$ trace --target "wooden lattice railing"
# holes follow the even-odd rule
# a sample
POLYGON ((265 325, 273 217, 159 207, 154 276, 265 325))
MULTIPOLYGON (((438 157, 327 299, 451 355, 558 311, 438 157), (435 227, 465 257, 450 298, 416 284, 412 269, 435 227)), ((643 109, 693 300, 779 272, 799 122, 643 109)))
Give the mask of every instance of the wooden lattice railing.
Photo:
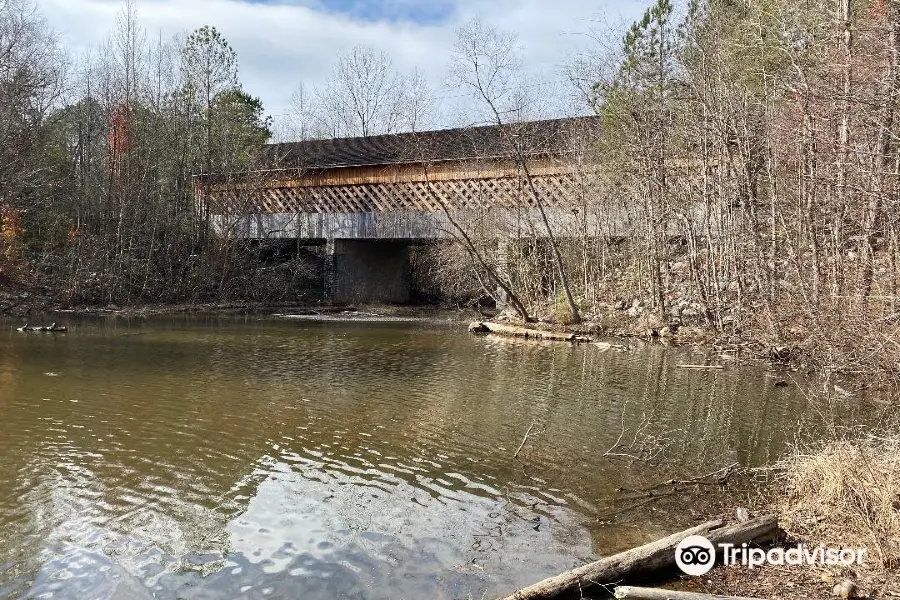
MULTIPOLYGON (((461 210, 528 207, 534 204, 534 198, 521 169, 507 161, 485 160, 440 163, 426 167, 422 165, 398 165, 320 169, 307 171, 271 171, 245 175, 226 182, 201 179, 198 183, 199 200, 207 203, 212 214, 319 213, 391 212, 396 211, 438 212, 445 210, 461 210)), ((571 164, 548 158, 534 161, 529 167, 531 179, 542 203, 549 207, 570 205, 579 194, 577 179, 571 164)))
MULTIPOLYGON (((206 197, 213 214, 258 213, 336 213, 414 211, 466 210, 480 208, 514 208, 533 205, 533 197, 524 178, 507 178, 418 181, 333 185, 310 187, 267 187, 235 189, 224 187, 209 191, 206 197)), ((571 203, 577 192, 575 177, 571 174, 533 176, 532 180, 542 202, 548 206, 564 206, 571 203)))

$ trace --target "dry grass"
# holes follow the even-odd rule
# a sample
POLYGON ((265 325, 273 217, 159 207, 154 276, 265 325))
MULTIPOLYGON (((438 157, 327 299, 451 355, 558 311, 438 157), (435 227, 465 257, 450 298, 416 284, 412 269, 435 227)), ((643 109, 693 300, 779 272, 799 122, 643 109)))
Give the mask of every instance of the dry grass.
POLYGON ((867 567, 900 574, 900 433, 885 437, 870 436, 856 441, 834 441, 815 452, 798 452, 784 461, 783 482, 784 492, 779 506, 783 528, 808 542, 849 547, 860 547, 868 549, 867 567))
POLYGON ((900 429, 894 428, 894 435, 835 438, 821 446, 797 450, 767 473, 776 475, 765 484, 766 492, 758 498, 758 510, 778 512, 781 526, 792 540, 801 541, 809 548, 824 544, 828 547, 847 548, 866 548, 865 564, 849 566, 818 566, 811 568, 772 565, 754 570, 733 566, 714 569, 706 578, 695 582, 704 592, 783 600, 802 598, 812 600, 832 598, 833 585, 849 578, 859 585, 860 598, 872 600, 900 598, 900 429))

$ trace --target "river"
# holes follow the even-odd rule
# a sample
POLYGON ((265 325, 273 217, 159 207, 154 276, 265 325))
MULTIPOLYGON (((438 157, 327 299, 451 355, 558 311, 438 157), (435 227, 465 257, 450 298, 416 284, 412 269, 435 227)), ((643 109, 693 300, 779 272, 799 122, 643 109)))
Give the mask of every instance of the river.
POLYGON ((622 489, 641 489, 676 473, 697 475, 726 464, 765 465, 779 457, 801 423, 813 431, 820 412, 792 385, 777 388, 772 374, 697 350, 639 344, 627 351, 561 343, 531 343, 467 334, 464 324, 445 319, 358 321, 209 316, 138 319, 75 319, 67 334, 19 333, 12 322, 2 322, 0 340, 0 597, 213 599, 248 598, 480 598, 501 595, 596 556, 654 539, 697 518, 680 497, 629 510, 615 501, 622 489), (676 365, 710 361, 726 368, 706 371, 681 369, 676 365), (614 454, 638 454, 658 460, 639 461, 614 454))

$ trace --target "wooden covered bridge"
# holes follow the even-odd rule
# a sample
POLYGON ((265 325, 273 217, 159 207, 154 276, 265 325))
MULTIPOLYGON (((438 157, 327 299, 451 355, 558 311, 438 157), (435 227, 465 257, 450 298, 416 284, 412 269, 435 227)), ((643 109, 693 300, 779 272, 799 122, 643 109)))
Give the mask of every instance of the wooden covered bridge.
POLYGON ((264 150, 260 169, 228 176, 206 174, 197 178, 197 197, 218 235, 255 239, 290 238, 312 244, 326 243, 326 295, 331 302, 406 302, 409 296, 408 246, 454 237, 451 219, 466 229, 495 237, 543 235, 530 178, 549 217, 558 227, 574 221, 582 194, 578 167, 584 141, 598 124, 595 117, 580 117, 513 124, 364 137, 316 140, 268 145, 264 150))

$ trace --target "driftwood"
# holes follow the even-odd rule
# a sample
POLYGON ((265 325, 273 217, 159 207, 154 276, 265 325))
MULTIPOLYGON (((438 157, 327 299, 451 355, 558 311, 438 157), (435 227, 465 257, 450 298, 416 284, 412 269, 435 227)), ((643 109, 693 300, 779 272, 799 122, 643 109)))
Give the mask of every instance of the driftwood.
POLYGON ((615 589, 615 598, 620 599, 649 600, 761 600, 756 598, 716 595, 691 592, 674 591, 659 589, 628 586, 620 586, 615 589))
POLYGON ((24 332, 67 332, 67 327, 59 325, 55 322, 48 326, 36 326, 26 323, 21 327, 17 328, 17 331, 24 332))
POLYGON ((704 535, 714 544, 729 543, 737 544, 767 541, 775 538, 778 532, 778 525, 776 516, 769 515, 725 527, 721 520, 708 522, 648 544, 584 565, 519 590, 503 600, 534 600, 554 598, 565 595, 580 595, 583 591, 596 586, 608 586, 636 576, 646 575, 675 567, 675 547, 685 538, 692 535, 704 535))
POLYGON ((515 326, 491 322, 476 322, 469 325, 469 331, 473 333, 493 334, 530 339, 553 341, 584 342, 588 342, 592 341, 590 337, 579 335, 572 333, 562 333, 515 326))
POLYGON ((535 424, 533 421, 532 423, 526 432, 521 443, 515 453, 513 458, 517 458, 517 457, 524 446, 535 424))

